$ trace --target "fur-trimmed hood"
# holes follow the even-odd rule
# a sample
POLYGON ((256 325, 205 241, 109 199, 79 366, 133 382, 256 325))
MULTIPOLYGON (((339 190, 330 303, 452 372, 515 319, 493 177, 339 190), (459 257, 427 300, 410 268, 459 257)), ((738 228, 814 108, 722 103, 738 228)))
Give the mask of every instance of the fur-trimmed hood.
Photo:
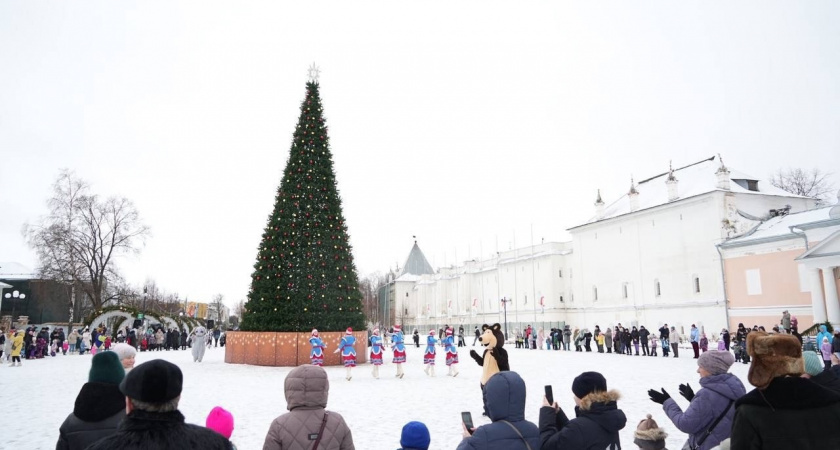
POLYGON ((634 433, 634 438, 643 440, 648 441, 657 441, 666 439, 668 435, 665 431, 660 428, 654 428, 649 430, 636 430, 634 433))
POLYGON ((600 403, 604 404, 612 402, 617 402, 620 398, 620 393, 615 390, 609 390, 607 391, 595 391, 585 396, 581 399, 579 409, 585 411, 591 410, 594 403, 600 403))
POLYGON ((581 417, 586 416, 596 423, 608 433, 616 433, 626 425, 626 416, 622 410, 618 409, 616 401, 620 398, 620 392, 613 390, 590 393, 581 399, 580 406, 575 408, 576 416, 581 417))

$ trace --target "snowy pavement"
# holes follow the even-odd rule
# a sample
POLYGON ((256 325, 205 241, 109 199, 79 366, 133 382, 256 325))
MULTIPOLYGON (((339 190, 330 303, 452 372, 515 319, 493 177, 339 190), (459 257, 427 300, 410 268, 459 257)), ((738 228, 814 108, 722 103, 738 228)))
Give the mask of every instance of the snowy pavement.
MULTIPOLYGON (((431 430, 431 449, 454 449, 461 440, 460 411, 471 411, 477 426, 489 422, 481 416, 482 408, 479 384, 480 368, 469 356, 469 347, 460 349, 460 375, 455 378, 447 377, 442 351, 438 352, 437 376, 433 378, 424 375, 422 361, 423 346, 417 348, 409 347, 405 379, 395 379, 395 366, 387 362, 380 370, 380 379, 373 379, 367 363, 354 369, 352 381, 346 381, 344 367, 326 367, 330 378, 329 409, 341 413, 352 431, 356 448, 361 450, 398 449, 401 428, 407 421, 423 421, 431 430)), ((687 436, 675 429, 659 405, 650 401, 645 392, 650 388, 665 388, 684 409, 687 403, 678 393, 678 384, 689 382, 696 391, 699 387, 696 365, 689 350, 683 349, 679 359, 592 353, 528 350, 508 348, 511 368, 523 377, 527 385, 526 419, 537 423, 545 384, 553 385, 554 397, 570 416, 574 414, 571 387, 572 379, 583 371, 594 370, 603 373, 610 387, 623 393, 619 405, 628 417, 628 424, 621 433, 623 447, 632 448, 632 435, 638 422, 649 412, 668 433, 667 448, 681 448, 687 436)), ((233 412, 236 421, 232 440, 240 450, 260 449, 272 419, 287 411, 282 382, 291 368, 280 368, 224 364, 224 348, 209 348, 202 363, 193 363, 189 351, 138 352, 137 365, 159 357, 179 365, 184 373, 184 386, 180 408, 189 423, 203 425, 207 414, 215 406, 221 406, 233 412)), ((22 449, 51 449, 55 447, 59 426, 72 410, 77 393, 87 378, 91 356, 70 355, 23 362, 23 367, 0 367, 0 402, 5 408, 0 447, 22 449)), ((740 377, 748 391, 752 388, 746 381, 747 366, 737 362, 731 371, 740 377)))

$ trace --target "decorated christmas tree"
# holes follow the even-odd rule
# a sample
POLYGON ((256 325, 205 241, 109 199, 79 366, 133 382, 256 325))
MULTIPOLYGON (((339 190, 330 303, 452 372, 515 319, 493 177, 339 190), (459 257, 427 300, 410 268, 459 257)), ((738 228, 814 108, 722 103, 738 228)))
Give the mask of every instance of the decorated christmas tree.
POLYGON ((356 272, 336 182, 329 142, 319 91, 317 67, 310 68, 310 76, 286 167, 276 197, 273 211, 262 236, 241 328, 247 331, 303 332, 315 328, 325 331, 342 331, 349 327, 362 330, 365 322, 356 272))

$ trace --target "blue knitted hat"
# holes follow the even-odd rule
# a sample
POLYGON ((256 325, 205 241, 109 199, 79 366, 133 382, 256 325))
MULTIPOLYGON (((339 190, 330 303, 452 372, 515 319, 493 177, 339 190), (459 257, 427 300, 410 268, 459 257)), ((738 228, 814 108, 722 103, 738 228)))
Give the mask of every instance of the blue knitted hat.
POLYGON ((430 444, 430 434, 428 429, 424 423, 413 421, 408 423, 403 427, 401 436, 400 445, 404 448, 427 450, 430 444))

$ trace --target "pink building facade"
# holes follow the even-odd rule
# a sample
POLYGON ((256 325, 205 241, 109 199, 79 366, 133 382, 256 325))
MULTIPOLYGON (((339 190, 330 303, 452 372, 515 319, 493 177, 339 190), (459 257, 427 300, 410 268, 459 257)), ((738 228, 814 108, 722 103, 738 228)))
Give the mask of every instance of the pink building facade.
POLYGON ((780 323, 783 312, 787 311, 798 320, 798 330, 803 330, 818 322, 830 321, 835 327, 840 326, 840 268, 840 198, 839 204, 788 215, 783 211, 776 217, 769 218, 749 232, 718 245, 723 259, 725 287, 727 303, 727 321, 731 330, 741 323, 748 327, 759 325, 768 329, 780 323))

